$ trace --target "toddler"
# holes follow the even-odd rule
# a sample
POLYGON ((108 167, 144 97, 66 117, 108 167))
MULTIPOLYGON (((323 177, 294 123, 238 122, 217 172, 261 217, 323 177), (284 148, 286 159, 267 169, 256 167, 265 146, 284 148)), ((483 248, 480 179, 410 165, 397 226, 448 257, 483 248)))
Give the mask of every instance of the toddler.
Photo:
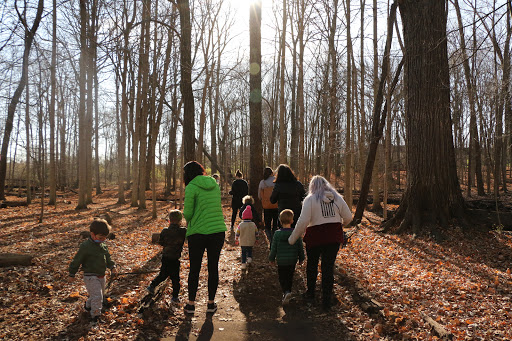
POLYGON ((241 255, 242 263, 241 268, 246 269, 248 264, 252 263, 252 255, 253 247, 256 241, 258 233, 256 224, 252 220, 253 216, 251 206, 247 206, 243 212, 242 217, 243 221, 239 225, 237 229, 235 238, 237 243, 241 246, 241 255))
POLYGON ((180 226, 182 219, 182 213, 178 210, 171 210, 168 215, 169 227, 165 228, 161 231, 158 243, 164 247, 162 254, 160 272, 147 288, 147 291, 152 294, 155 292, 155 289, 158 285, 169 277, 171 278, 173 291, 172 296, 172 302, 175 303, 179 302, 180 280, 179 272, 180 270, 180 262, 181 254, 187 231, 186 228, 180 226))
POLYGON ((294 230, 291 227, 294 215, 292 210, 286 209, 281 212, 279 217, 282 227, 274 233, 273 239, 269 256, 269 260, 272 262, 277 261, 279 281, 283 292, 283 305, 287 305, 291 298, 293 279, 297 259, 301 263, 305 260, 304 250, 301 238, 293 245, 288 244, 288 239, 294 230))
POLYGON ((108 248, 104 242, 110 233, 111 228, 105 220, 101 219, 95 219, 90 226, 90 237, 80 245, 79 249, 69 266, 69 282, 73 280, 80 267, 84 273, 83 278, 89 296, 84 307, 86 311, 90 311, 90 315, 93 322, 97 322, 101 313, 105 287, 105 274, 106 268, 110 269, 112 276, 114 273, 115 264, 112 260, 108 248))

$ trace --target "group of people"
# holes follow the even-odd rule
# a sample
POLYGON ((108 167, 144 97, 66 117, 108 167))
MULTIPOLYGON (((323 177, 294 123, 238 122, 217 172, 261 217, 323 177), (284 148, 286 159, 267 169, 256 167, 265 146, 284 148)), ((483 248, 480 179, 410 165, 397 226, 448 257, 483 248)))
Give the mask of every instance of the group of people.
MULTIPOLYGON (((322 307, 326 310, 330 310, 332 303, 332 294, 334 279, 334 265, 337 254, 344 238, 343 225, 347 225, 351 220, 352 216, 351 211, 341 195, 335 189, 324 177, 316 175, 311 179, 307 196, 304 187, 296 177, 289 165, 282 164, 277 169, 275 178, 270 167, 265 168, 263 178, 259 185, 258 196, 261 201, 263 209, 265 233, 270 244, 269 261, 277 261, 279 281, 283 292, 283 304, 287 304, 290 300, 294 273, 297 262, 302 262, 305 258, 303 245, 305 244, 307 259, 307 291, 302 295, 306 300, 311 301, 315 298, 316 281, 318 274, 318 266, 321 258, 322 282, 322 307)), ((242 203, 238 202, 239 195, 238 188, 244 188, 239 184, 243 181, 242 174, 238 171, 230 193, 233 195, 232 204, 233 209, 232 226, 235 221, 237 207, 243 212, 244 219, 237 229, 237 235, 242 240, 245 228, 248 234, 253 235, 254 225, 249 231, 247 219, 252 220, 244 209, 248 202, 252 202, 252 197, 248 196, 243 197, 242 203)), ((243 251, 254 244, 251 238, 250 243, 241 243, 242 250, 242 269, 246 268, 246 260, 249 264, 253 260, 243 256, 244 251, 252 254, 252 250, 243 251)), ((252 217, 257 216, 252 205, 249 211, 252 217)), ((257 221, 252 219, 255 226, 257 221)))
MULTIPOLYGON (((306 245, 307 265, 307 290, 303 295, 306 300, 314 300, 319 259, 322 258, 322 307, 330 310, 333 284, 333 269, 336 256, 343 239, 342 225, 351 222, 351 211, 341 196, 325 178, 315 175, 311 180, 307 197, 304 187, 297 179, 290 167, 283 164, 278 167, 275 178, 272 168, 264 169, 264 178, 259 185, 258 197, 262 202, 264 218, 264 229, 270 245, 269 260, 277 263, 279 279, 283 292, 283 304, 287 304, 291 297, 293 277, 297 261, 302 262, 305 258, 302 239, 306 245)), ((194 160, 184 165, 185 200, 183 212, 172 210, 168 214, 169 225, 160 232, 159 243, 164 247, 160 272, 147 288, 148 293, 153 294, 157 286, 169 277, 173 287, 172 302, 179 302, 180 280, 179 274, 181 253, 185 239, 188 240, 189 261, 188 288, 188 300, 184 307, 185 314, 194 314, 201 267, 205 250, 207 255, 208 289, 207 313, 215 313, 217 309, 215 298, 219 280, 218 265, 227 230, 222 209, 220 188, 217 180, 207 175, 203 166, 194 160), (183 216, 186 221, 186 228, 181 226, 183 216)), ((80 267, 84 274, 84 282, 89 295, 84 307, 90 314, 93 321, 97 321, 101 314, 105 287, 105 273, 108 268, 115 275, 115 267, 105 242, 110 232, 110 226, 105 220, 95 219, 90 226, 90 238, 83 242, 69 266, 69 280, 73 280, 80 267)), ((236 233, 236 241, 241 247, 242 269, 252 262, 252 247, 258 238, 258 228, 262 223, 254 206, 254 199, 248 195, 248 184, 238 170, 230 192, 232 199, 231 231, 236 233), (234 232, 238 212, 242 221, 234 232)))

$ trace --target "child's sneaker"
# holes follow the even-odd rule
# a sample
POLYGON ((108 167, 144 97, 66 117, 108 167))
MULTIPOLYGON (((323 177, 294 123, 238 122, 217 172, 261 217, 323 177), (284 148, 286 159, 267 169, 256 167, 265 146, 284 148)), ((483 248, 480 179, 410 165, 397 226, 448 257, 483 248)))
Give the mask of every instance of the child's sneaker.
POLYGON ((217 311, 217 307, 216 303, 209 303, 207 304, 207 308, 206 312, 209 313, 215 313, 217 311))
POLYGON ((153 295, 155 293, 155 289, 154 287, 150 285, 150 286, 147 287, 146 290, 149 294, 153 295))
POLYGON ((287 292, 283 295, 283 299, 282 304, 285 305, 289 304, 289 302, 291 298, 292 295, 291 292, 287 292))
POLYGON ((96 316, 92 317, 91 315, 91 322, 95 324, 99 322, 99 320, 100 316, 96 316))
POLYGON ((252 263, 253 259, 250 257, 247 258, 247 262, 248 264, 252 263))
POLYGON ((184 307, 184 312, 187 314, 194 314, 195 312, 195 305, 186 304, 184 307))
POLYGON ((246 269, 247 267, 247 263, 243 263, 242 262, 241 269, 246 269))

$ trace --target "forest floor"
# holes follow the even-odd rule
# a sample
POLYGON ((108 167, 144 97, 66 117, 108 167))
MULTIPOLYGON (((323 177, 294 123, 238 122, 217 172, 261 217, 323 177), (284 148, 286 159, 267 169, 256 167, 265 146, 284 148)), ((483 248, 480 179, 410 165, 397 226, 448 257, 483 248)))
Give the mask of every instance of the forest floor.
MULTIPOLYGON (((117 205, 116 193, 113 189, 93 198, 88 210, 75 210, 76 195, 69 193, 60 197, 56 206, 45 207, 43 223, 37 223, 41 208, 37 202, 27 207, 11 207, 0 209, 0 253, 23 253, 35 255, 33 265, 0 267, 0 340, 318 340, 436 340, 439 336, 433 329, 433 325, 441 326, 457 340, 512 340, 512 233, 496 229, 473 228, 469 231, 454 227, 446 232, 446 241, 436 243, 428 238, 378 233, 379 217, 369 213, 346 247, 340 250, 336 264, 335 293, 338 304, 327 314, 320 309, 318 296, 315 304, 308 305, 299 297, 305 288, 305 265, 298 266, 294 284, 295 295, 288 306, 282 307, 276 268, 267 262, 268 250, 267 241, 263 238, 256 247, 253 264, 244 272, 240 271, 239 247, 234 246, 234 236, 228 231, 220 262, 220 281, 217 295, 218 311, 212 316, 206 316, 206 270, 202 269, 195 316, 184 316, 182 306, 187 296, 188 254, 185 245, 181 266, 182 291, 180 295, 181 303, 176 306, 171 304, 171 287, 161 287, 161 298, 148 304, 145 289, 158 270, 160 246, 151 243, 151 235, 166 225, 165 212, 172 207, 170 202, 157 201, 159 218, 151 220, 151 201, 147 210, 138 210, 128 205, 117 205), (86 231, 93 217, 109 211, 116 239, 107 241, 112 256, 119 266, 119 275, 109 280, 107 307, 99 324, 92 324, 82 308, 87 295, 80 274, 72 284, 67 281, 69 264, 81 241, 80 232, 86 231)), ((230 209, 226 199, 225 218, 229 221, 230 209)), ((10 202, 23 199, 9 196, 10 202)))

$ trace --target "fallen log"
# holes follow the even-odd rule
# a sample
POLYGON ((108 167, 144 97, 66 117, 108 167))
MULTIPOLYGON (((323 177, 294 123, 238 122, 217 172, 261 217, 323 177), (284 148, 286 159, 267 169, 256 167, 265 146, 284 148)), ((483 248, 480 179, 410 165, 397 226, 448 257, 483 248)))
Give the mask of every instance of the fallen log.
POLYGON ((430 324, 432 329, 437 336, 443 340, 452 340, 454 336, 451 332, 447 330, 444 326, 434 320, 425 314, 425 313, 421 312, 421 314, 423 318, 426 322, 430 324))
POLYGON ((4 201, 0 204, 0 208, 15 207, 28 206, 28 203, 25 201, 4 201))
POLYGON ((18 265, 27 266, 32 265, 32 260, 34 257, 33 255, 25 254, 3 253, 1 254, 0 255, 0 267, 9 266, 13 266, 18 265))

